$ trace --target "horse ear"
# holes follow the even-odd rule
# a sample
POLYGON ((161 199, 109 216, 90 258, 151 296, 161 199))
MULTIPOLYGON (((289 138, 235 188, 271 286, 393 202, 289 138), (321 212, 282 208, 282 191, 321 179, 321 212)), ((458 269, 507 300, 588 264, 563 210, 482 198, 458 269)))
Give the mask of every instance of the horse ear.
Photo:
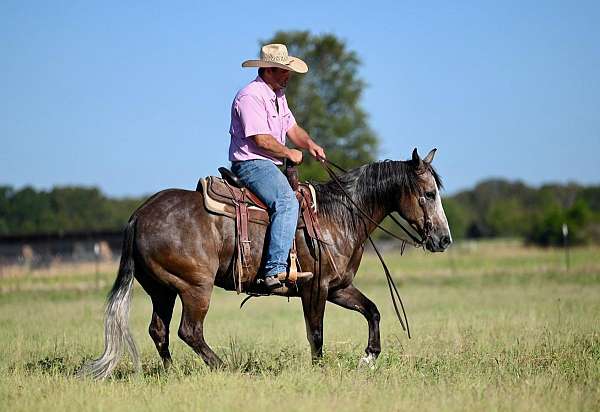
POLYGON ((415 147, 412 153, 412 162, 415 168, 418 169, 422 167, 423 166, 423 162, 419 155, 416 148, 415 147))
POLYGON ((433 148, 423 160, 424 163, 431 164, 431 163, 433 160, 437 150, 437 148, 433 148))

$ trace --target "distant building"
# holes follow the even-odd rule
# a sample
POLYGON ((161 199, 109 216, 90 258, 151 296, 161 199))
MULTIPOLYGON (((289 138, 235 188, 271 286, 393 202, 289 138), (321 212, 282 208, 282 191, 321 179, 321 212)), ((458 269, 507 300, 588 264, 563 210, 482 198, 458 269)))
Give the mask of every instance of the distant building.
POLYGON ((116 259, 120 256, 123 236, 122 231, 86 231, 84 232, 54 233, 44 233, 25 235, 0 236, 0 265, 28 264, 34 267, 44 267, 56 262, 79 262, 100 260, 104 261, 116 259))

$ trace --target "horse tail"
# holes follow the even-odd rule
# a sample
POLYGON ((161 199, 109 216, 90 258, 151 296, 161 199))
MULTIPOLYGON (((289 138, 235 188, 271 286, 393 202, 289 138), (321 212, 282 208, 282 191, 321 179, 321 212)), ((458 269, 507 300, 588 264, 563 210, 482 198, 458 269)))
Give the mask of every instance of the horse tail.
POLYGON ((129 314, 132 294, 134 275, 134 262, 133 253, 136 219, 134 214, 125 228, 121 259, 117 277, 108 296, 104 322, 104 335, 105 341, 104 352, 101 357, 84 365, 78 374, 104 380, 117 365, 122 354, 124 343, 132 358, 136 372, 140 369, 139 355, 132 335, 129 329, 129 314))

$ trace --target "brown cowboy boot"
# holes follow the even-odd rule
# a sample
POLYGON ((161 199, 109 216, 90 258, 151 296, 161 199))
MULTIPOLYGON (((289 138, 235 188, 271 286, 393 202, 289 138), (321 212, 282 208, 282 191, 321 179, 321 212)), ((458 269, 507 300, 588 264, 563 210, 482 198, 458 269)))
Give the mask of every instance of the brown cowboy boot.
POLYGON ((283 285, 278 278, 278 276, 269 276, 264 278, 263 284, 271 291, 281 288, 283 285))
POLYGON ((262 283, 271 291, 274 291, 281 288, 285 286, 285 284, 293 285, 297 283, 302 283, 309 280, 313 277, 313 272, 290 272, 289 274, 285 272, 282 272, 274 276, 265 277, 262 283))

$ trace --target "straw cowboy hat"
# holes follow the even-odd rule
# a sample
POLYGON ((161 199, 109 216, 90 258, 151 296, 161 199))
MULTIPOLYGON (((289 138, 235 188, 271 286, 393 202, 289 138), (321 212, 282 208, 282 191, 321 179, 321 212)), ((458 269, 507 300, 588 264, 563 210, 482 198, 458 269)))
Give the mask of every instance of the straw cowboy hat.
POLYGON ((262 47, 259 60, 247 60, 242 63, 242 67, 276 67, 293 71, 297 73, 305 73, 309 70, 307 64, 302 60, 296 57, 288 55, 288 51, 286 46, 282 44, 269 44, 262 47))

